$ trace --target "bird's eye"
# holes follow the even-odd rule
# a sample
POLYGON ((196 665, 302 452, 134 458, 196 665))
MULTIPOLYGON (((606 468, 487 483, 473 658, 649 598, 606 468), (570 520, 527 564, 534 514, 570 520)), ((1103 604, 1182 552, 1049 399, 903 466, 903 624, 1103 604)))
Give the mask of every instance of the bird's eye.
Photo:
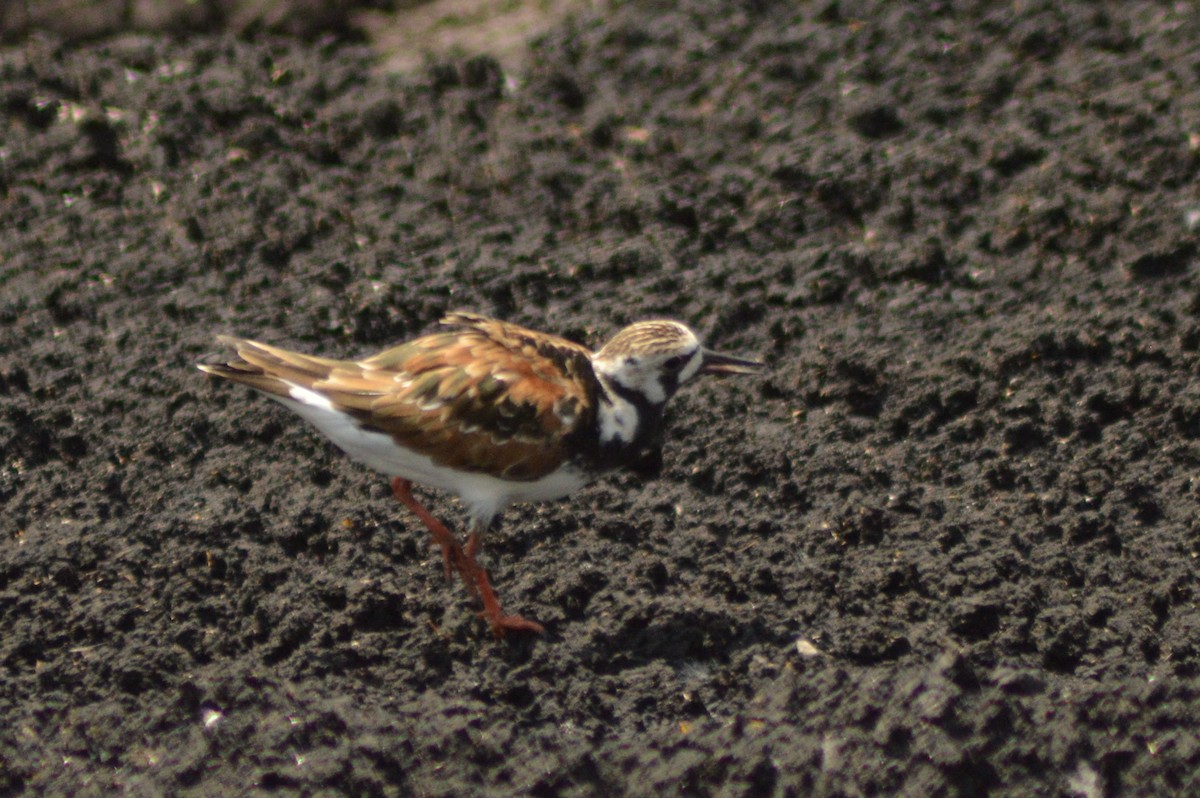
POLYGON ((665 369, 672 371, 677 371, 683 368, 689 360, 689 357, 685 355, 677 355, 665 361, 663 365, 665 369))

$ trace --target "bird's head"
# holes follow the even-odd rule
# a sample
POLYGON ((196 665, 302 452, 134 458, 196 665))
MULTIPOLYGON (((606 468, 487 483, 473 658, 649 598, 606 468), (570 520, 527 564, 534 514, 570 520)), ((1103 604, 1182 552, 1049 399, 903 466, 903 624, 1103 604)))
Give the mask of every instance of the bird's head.
POLYGON ((705 349, 694 332, 681 323, 667 320, 637 322, 623 329, 594 355, 593 364, 598 374, 616 386, 643 396, 652 405, 663 405, 680 386, 700 374, 752 374, 764 367, 762 363, 719 354, 705 349))

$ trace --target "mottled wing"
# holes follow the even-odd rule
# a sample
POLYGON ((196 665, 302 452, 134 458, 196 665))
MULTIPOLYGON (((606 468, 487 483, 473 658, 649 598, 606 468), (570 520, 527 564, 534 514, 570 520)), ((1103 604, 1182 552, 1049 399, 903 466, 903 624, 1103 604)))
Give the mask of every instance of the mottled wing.
POLYGON ((205 371, 285 399, 294 399, 293 385, 314 392, 357 419, 362 426, 391 435, 399 444, 428 457, 440 465, 518 480, 535 480, 555 470, 566 458, 569 437, 594 425, 596 385, 588 350, 569 341, 477 315, 464 313, 448 315, 442 323, 450 329, 415 339, 363 361, 346 361, 310 356, 243 339, 222 338, 236 348, 239 358, 228 363, 200 366, 205 371))
POLYGON ((535 480, 555 470, 566 457, 565 439, 592 422, 593 402, 589 394, 593 380, 588 350, 568 341, 472 314, 453 314, 442 321, 449 328, 386 351, 361 363, 362 378, 388 386, 369 402, 361 395, 356 412, 362 423, 389 434, 401 444, 445 466, 494 474, 515 480, 535 480))
POLYGON ((534 480, 553 472, 567 457, 567 438, 594 424, 595 383, 588 350, 570 341, 472 314, 452 314, 441 322, 451 329, 421 337, 358 363, 351 374, 337 368, 312 387, 352 412, 364 425, 391 435, 399 444, 425 455, 439 465, 497 475, 512 480, 534 480))

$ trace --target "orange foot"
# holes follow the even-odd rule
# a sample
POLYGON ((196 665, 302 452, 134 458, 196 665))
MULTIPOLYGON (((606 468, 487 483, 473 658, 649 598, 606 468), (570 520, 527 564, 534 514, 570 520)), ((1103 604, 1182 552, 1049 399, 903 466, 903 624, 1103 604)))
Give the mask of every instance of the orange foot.
POLYGON ((501 640, 509 632, 543 634, 545 630, 541 624, 518 615, 507 615, 503 613, 497 596, 491 584, 486 570, 478 565, 475 556, 481 547, 481 540, 477 531, 469 534, 467 546, 464 553, 468 567, 473 571, 479 594, 483 603, 483 611, 478 615, 488 621, 496 638, 501 640))
POLYGON ((517 615, 504 615, 486 571, 476 562, 476 556, 482 545, 480 535, 476 532, 470 533, 465 551, 459 544, 447 527, 418 502, 412 494, 410 481, 397 477, 391 483, 394 495, 427 527, 436 545, 441 548, 446 578, 451 578, 452 571, 458 571, 471 595, 481 598, 483 609, 478 615, 488 621, 496 638, 503 638, 508 631, 544 634, 542 625, 517 615))

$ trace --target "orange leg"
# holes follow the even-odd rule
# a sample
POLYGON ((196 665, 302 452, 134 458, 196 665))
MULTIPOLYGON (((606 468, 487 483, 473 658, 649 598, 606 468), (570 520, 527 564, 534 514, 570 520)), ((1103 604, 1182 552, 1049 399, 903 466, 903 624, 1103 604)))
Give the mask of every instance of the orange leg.
POLYGON ((450 578, 452 570, 458 571, 471 595, 481 597, 483 605, 481 616, 488 621, 495 636, 500 639, 509 631, 544 633, 544 628, 539 624, 516 615, 504 615, 487 573, 477 562, 476 556, 483 545, 478 531, 471 531, 465 551, 460 545, 448 528, 419 503, 412 494, 410 481, 397 477, 392 480, 393 493, 428 529, 435 543, 441 548, 446 576, 450 578))
POLYGON ((460 545, 448 528, 443 524, 416 500, 411 491, 412 482, 396 476, 391 484, 395 497, 407 507, 428 529, 436 545, 441 547, 446 577, 450 580, 452 569, 457 571, 463 579, 469 592, 473 595, 478 595, 477 581, 460 545))
POLYGON ((525 632, 540 634, 544 633, 544 627, 536 622, 517 615, 504 615, 487 573, 476 561, 476 555, 483 545, 478 531, 473 531, 469 534, 467 545, 464 554, 467 566, 473 574, 483 605, 483 611, 479 614, 490 623, 493 633, 498 639, 503 638, 508 631, 525 632))

